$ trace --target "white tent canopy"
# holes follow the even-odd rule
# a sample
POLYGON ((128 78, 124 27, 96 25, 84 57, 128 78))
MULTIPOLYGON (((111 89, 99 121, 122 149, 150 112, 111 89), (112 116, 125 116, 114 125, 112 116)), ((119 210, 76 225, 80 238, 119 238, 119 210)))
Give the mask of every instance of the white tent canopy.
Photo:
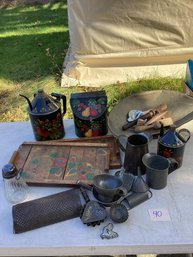
POLYGON ((73 86, 77 85, 88 86, 98 86, 127 81, 131 79, 137 79, 154 75, 165 76, 184 76, 187 60, 193 58, 193 35, 192 31, 193 25, 193 0, 187 0, 120 0, 68 0, 68 19, 70 38, 70 46, 64 62, 64 66, 62 80, 62 86, 73 86))

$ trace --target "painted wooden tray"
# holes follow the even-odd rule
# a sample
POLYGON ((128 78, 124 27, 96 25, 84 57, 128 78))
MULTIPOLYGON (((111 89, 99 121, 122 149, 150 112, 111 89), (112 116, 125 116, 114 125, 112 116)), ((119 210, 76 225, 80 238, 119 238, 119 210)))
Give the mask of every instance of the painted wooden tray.
POLYGON ((72 186, 76 184, 77 180, 79 180, 92 185, 92 180, 95 175, 109 171, 110 149, 107 143, 72 142, 46 141, 48 142, 24 142, 12 156, 10 161, 14 164, 21 173, 21 176, 25 179, 28 184, 41 185, 57 185, 72 186))
POLYGON ((57 141, 64 142, 87 142, 94 143, 92 142, 99 143, 107 143, 110 149, 110 169, 117 169, 122 167, 121 161, 119 147, 117 141, 117 139, 112 135, 106 135, 106 136, 88 137, 77 138, 71 139, 61 139, 57 141))

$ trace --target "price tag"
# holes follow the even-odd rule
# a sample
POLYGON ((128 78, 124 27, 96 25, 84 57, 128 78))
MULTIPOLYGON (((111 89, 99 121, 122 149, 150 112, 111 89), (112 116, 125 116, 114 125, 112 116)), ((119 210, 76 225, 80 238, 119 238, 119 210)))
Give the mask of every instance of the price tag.
POLYGON ((171 220, 168 210, 164 208, 158 208, 156 209, 150 209, 148 210, 150 217, 152 221, 171 221, 171 220))

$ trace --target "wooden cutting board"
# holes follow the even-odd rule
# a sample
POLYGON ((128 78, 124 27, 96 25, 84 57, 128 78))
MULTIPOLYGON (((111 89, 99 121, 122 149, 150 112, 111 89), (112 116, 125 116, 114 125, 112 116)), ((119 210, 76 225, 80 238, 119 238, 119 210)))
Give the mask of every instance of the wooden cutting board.
POLYGON ((10 162, 14 164, 21 173, 21 176, 25 179, 28 184, 41 185, 57 185, 72 186, 76 184, 77 180, 80 180, 88 184, 92 184, 92 180, 95 175, 109 171, 110 153, 110 149, 108 143, 73 142, 49 141, 44 142, 40 141, 38 142, 24 142, 12 156, 10 162))

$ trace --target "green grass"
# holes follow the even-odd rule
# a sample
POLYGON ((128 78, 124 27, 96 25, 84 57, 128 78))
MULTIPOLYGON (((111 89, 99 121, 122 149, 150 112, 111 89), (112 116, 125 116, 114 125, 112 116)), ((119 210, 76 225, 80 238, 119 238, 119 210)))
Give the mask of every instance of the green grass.
POLYGON ((0 97, 0 121, 17 121, 29 119, 26 113, 26 104, 22 98, 21 100, 18 93, 22 93, 32 98, 34 92, 39 88, 43 87, 47 91, 60 89, 59 84, 61 69, 66 51, 68 47, 68 41, 67 6, 65 0, 64 2, 41 5, 12 7, 0 10, 0 97))
MULTIPOLYGON (((62 93, 66 95, 68 100, 67 111, 65 118, 72 117, 71 109, 69 103, 70 95, 72 92, 89 91, 95 89, 81 88, 77 87, 73 88, 60 88, 60 81, 63 61, 68 47, 69 37, 68 30, 67 7, 66 1, 40 5, 11 7, 0 9, 0 121, 21 121, 28 120, 28 115, 26 110, 27 106, 26 101, 18 94, 23 94, 27 96, 32 100, 34 94, 39 88, 43 88, 45 92, 49 93, 54 92, 62 93)), ((181 91, 181 80, 179 79, 153 77, 138 81, 131 81, 118 85, 112 85, 105 87, 108 98, 109 111, 123 98, 128 95, 142 91, 157 89, 169 89, 181 91)))

